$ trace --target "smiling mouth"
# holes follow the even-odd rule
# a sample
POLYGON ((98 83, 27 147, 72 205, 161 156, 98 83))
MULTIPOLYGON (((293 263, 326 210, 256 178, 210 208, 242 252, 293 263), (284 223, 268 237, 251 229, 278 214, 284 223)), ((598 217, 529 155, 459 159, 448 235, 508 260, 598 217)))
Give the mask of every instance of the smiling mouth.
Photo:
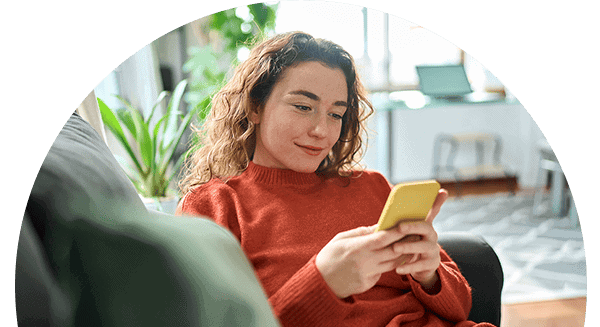
POLYGON ((295 144, 299 147, 306 153, 310 155, 315 156, 319 155, 324 149, 324 148, 309 146, 305 146, 297 144, 295 144))

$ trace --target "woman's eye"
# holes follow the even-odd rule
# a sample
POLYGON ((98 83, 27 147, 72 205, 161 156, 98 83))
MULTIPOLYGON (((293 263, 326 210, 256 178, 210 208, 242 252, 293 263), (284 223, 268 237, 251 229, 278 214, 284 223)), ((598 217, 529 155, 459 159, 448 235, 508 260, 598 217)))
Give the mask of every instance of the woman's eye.
POLYGON ((296 108, 302 111, 307 111, 311 110, 311 108, 307 106, 301 105, 294 105, 296 108))
POLYGON ((336 120, 340 120, 344 117, 343 116, 335 113, 331 113, 330 116, 336 120))

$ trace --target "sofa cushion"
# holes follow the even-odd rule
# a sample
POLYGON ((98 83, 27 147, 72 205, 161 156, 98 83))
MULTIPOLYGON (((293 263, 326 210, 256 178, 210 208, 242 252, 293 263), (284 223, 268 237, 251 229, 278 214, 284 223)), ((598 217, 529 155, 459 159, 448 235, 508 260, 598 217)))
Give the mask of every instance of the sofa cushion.
POLYGON ((43 217, 52 221, 54 217, 49 214, 71 219, 80 216, 85 216, 87 212, 114 199, 119 199, 134 206, 144 207, 134 187, 104 142, 92 127, 77 114, 73 114, 63 128, 59 134, 44 160, 34 184, 27 209, 32 214, 32 218, 43 217))
POLYGON ((255 276, 250 264, 233 235, 210 220, 197 217, 176 217, 147 210, 130 182, 106 146, 90 125, 74 113, 58 136, 44 161, 33 187, 24 216, 17 256, 16 283, 16 306, 19 325, 53 326, 277 326, 263 290, 255 276))

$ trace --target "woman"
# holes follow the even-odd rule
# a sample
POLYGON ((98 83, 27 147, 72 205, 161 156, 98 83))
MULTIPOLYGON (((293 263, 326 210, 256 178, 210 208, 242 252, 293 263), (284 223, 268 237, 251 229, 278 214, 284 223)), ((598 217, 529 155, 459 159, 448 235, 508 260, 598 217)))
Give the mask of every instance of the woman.
POLYGON ((470 289, 455 264, 437 244, 437 235, 431 223, 447 196, 447 191, 441 190, 426 221, 374 233, 374 227, 392 187, 381 174, 357 169, 363 141, 364 121, 373 111, 357 75, 352 57, 338 45, 303 33, 290 33, 276 36, 261 43, 252 50, 248 59, 237 68, 231 80, 213 99, 213 108, 204 128, 206 133, 203 146, 193 156, 182 184, 183 197, 177 213, 208 216, 234 233, 251 262, 282 325, 289 326, 475 326, 474 322, 466 321, 471 305, 470 289), (408 235, 420 235, 420 241, 410 242, 402 239, 408 235), (405 255, 413 258, 405 263, 405 255))

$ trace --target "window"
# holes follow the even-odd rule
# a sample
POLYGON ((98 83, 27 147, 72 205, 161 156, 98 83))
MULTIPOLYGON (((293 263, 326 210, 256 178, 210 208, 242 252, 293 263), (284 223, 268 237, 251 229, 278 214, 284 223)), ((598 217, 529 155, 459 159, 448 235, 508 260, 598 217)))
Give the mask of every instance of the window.
MULTIPOLYGON (((503 85, 478 62, 448 41, 416 24, 386 13, 354 5, 323 1, 281 1, 277 5, 275 32, 303 31, 338 43, 354 56, 362 79, 369 91, 373 93, 380 91, 389 92, 401 90, 418 90, 418 79, 414 66, 426 64, 451 64, 464 63, 472 88, 476 91, 493 90, 503 90, 503 85)), ((160 68, 165 65, 172 68, 174 83, 185 77, 181 69, 186 59, 186 47, 198 42, 192 34, 191 30, 201 28, 200 19, 176 31, 163 36, 128 59, 97 88, 97 95, 107 102, 115 99, 110 94, 119 94, 133 102, 143 99, 154 99, 163 87, 162 79, 155 76, 160 73, 160 68), (154 93, 148 95, 149 89, 154 93)), ((242 16, 249 15, 244 6, 236 10, 236 14, 242 16)), ((144 108, 151 107, 154 102, 146 103, 134 103, 144 108)), ((237 55, 244 57, 243 51, 237 55)))
POLYGON ((283 1, 278 4, 275 29, 276 33, 281 33, 295 31, 302 31, 310 34, 316 37, 327 39, 339 44, 356 58, 362 55, 363 49, 363 20, 362 7, 331 2, 309 1, 283 1))
POLYGON ((275 29, 277 33, 300 30, 318 37, 329 39, 339 44, 354 56, 365 84, 372 92, 381 91, 410 90, 418 89, 418 78, 416 74, 415 65, 464 64, 473 89, 478 91, 503 89, 501 83, 479 63, 452 43, 422 27, 398 17, 374 10, 362 7, 331 2, 310 1, 286 1, 279 3, 275 29))

